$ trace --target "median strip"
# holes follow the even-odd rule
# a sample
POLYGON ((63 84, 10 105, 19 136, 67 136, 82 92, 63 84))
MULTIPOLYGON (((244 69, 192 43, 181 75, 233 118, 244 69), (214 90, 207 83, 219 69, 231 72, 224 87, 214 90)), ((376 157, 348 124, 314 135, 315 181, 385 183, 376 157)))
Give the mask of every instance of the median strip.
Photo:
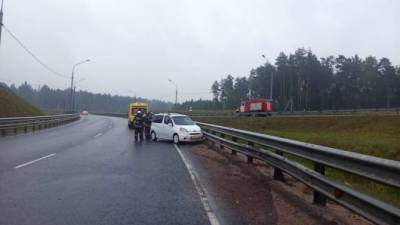
POLYGON ((16 169, 22 168, 23 167, 34 163, 39 161, 53 156, 57 154, 54 153, 52 154, 50 154, 46 156, 30 161, 19 165, 14 167, 16 169))

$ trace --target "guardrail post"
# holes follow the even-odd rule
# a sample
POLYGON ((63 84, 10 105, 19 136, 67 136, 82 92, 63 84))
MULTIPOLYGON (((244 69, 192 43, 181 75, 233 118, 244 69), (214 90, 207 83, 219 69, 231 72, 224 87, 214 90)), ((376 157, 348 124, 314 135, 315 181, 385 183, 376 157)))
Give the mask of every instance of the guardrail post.
POLYGON ((26 134, 27 130, 27 126, 24 127, 24 131, 26 134))
POLYGON ((6 136, 6 129, 2 129, 2 136, 6 136))
MULTIPOLYGON (((275 167, 274 169, 274 173, 273 178, 275 180, 281 181, 285 181, 284 175, 282 171, 283 170, 279 170, 281 169, 275 167)), ((277 154, 283 156, 283 152, 278 150, 279 151, 274 152, 277 154)))
MULTIPOLYGON (((223 133, 222 132, 220 136, 222 137, 220 138, 225 138, 225 134, 223 133)), ((220 145, 220 149, 224 149, 224 146, 221 142, 220 145)))
MULTIPOLYGON (((314 191, 313 202, 313 203, 318 205, 325 206, 327 201, 325 196, 321 193, 317 191, 314 191)), ((319 173, 323 175, 325 175, 325 167, 324 165, 319 163, 315 163, 314 166, 314 170, 319 173)))
MULTIPOLYGON (((247 163, 253 163, 253 157, 247 155, 247 163)), ((254 143, 249 141, 248 144, 249 146, 254 147, 254 143)))
MULTIPOLYGON (((236 155, 237 153, 237 151, 233 150, 231 152, 232 155, 236 155)), ((236 137, 232 137, 232 141, 237 142, 237 138, 236 137)))
POLYGON ((14 134, 17 134, 17 128, 14 128, 14 134))
MULTIPOLYGON (((211 134, 216 135, 216 132, 211 130, 211 134)), ((216 140, 214 143, 213 141, 213 145, 216 144, 214 145, 218 145, 218 142, 216 140)))

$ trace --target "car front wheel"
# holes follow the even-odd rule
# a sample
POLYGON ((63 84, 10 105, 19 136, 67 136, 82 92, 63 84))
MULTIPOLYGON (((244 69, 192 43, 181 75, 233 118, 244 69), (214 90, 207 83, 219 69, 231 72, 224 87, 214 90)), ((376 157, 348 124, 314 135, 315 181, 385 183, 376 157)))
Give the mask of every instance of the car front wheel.
POLYGON ((178 144, 179 142, 179 136, 176 134, 173 135, 173 140, 174 144, 178 144))
POLYGON ((151 140, 153 141, 157 141, 157 137, 155 132, 153 130, 151 133, 151 140))

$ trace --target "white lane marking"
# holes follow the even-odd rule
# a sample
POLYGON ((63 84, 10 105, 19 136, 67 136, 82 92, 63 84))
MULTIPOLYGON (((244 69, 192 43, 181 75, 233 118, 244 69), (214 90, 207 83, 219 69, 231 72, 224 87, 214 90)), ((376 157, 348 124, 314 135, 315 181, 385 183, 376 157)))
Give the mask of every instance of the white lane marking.
POLYGON ((94 138, 101 137, 99 136, 103 135, 103 133, 99 133, 95 135, 94 138))
POLYGON ((14 167, 15 169, 19 169, 20 168, 31 164, 44 159, 51 157, 57 154, 54 153, 52 154, 50 154, 46 156, 30 161, 19 165, 14 167))
POLYGON ((204 208, 206 212, 209 219, 211 225, 220 225, 220 224, 214 212, 211 208, 209 202, 205 193, 204 189, 200 183, 198 177, 191 164, 189 160, 186 159, 182 152, 176 144, 174 144, 175 148, 179 154, 185 165, 187 169, 188 170, 192 180, 199 195, 204 208))

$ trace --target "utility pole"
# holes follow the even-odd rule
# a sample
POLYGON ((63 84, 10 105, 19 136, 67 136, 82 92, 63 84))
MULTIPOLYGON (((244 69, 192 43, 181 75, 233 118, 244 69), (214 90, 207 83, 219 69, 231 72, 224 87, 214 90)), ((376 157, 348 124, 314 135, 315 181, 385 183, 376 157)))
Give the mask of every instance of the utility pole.
POLYGON ((175 82, 174 82, 170 79, 167 80, 174 85, 176 89, 175 92, 175 99, 174 110, 176 113, 177 109, 177 105, 178 93, 178 87, 175 82))
POLYGON ((175 98, 175 113, 177 110, 177 98, 178 94, 178 90, 176 87, 175 98))
POLYGON ((3 10, 4 0, 2 0, 1 4, 0 13, 0 45, 1 43, 1 38, 3 23, 3 10))
POLYGON ((273 83, 274 79, 273 81, 274 77, 273 79, 274 75, 274 71, 271 71, 271 75, 270 90, 270 98, 272 102, 273 100, 273 83))

